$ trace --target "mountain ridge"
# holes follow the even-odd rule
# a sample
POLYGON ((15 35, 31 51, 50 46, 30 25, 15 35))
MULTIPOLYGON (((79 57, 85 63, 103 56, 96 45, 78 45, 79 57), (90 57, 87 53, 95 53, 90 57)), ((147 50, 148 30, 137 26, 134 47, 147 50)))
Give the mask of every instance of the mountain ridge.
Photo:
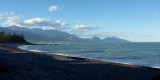
POLYGON ((69 34, 69 33, 56 30, 43 30, 39 28, 35 28, 31 29, 23 27, 11 26, 7 27, 0 27, 0 31, 4 30, 6 33, 9 32, 12 34, 15 33, 19 34, 23 34, 26 40, 40 40, 55 41, 89 41, 96 42, 94 41, 99 42, 129 42, 129 41, 122 39, 114 37, 109 37, 102 39, 98 38, 100 37, 95 37, 86 39, 84 38, 80 38, 73 34, 69 34))

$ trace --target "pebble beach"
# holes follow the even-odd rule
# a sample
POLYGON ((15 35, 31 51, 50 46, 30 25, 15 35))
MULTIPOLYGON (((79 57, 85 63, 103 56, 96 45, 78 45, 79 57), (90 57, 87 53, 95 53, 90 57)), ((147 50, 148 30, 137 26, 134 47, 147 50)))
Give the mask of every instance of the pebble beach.
MULTIPOLYGON (((154 76, 160 75, 160 69, 155 68, 147 67, 132 65, 116 63, 107 62, 96 60, 82 58, 66 56, 51 54, 42 53, 38 52, 27 51, 18 49, 17 48, 18 45, 15 44, 11 45, 7 45, 1 44, 0 47, 0 80, 156 80, 154 76)), ((158 77, 157 80, 159 79, 158 77)))

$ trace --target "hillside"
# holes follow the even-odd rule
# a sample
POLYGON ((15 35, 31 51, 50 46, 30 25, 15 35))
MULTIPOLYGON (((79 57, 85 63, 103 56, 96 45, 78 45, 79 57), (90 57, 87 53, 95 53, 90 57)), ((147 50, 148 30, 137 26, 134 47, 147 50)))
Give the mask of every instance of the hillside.
POLYGON ((85 41, 100 42, 129 42, 129 41, 122 39, 114 37, 109 37, 102 39, 98 38, 100 37, 87 38, 89 39, 84 38, 80 38, 76 36, 73 34, 69 34, 69 33, 56 30, 43 30, 39 28, 35 28, 31 29, 23 27, 11 26, 9 27, 0 27, 0 31, 4 31, 3 30, 7 33, 10 32, 11 34, 15 33, 21 35, 19 34, 23 34, 26 40, 37 40, 52 41, 85 41))
POLYGON ((22 32, 26 40, 44 40, 59 41, 75 41, 80 40, 82 39, 74 35, 68 33, 55 30, 44 30, 37 28, 32 29, 21 27, 13 26, 9 26, 11 27, 0 27, 0 31, 4 30, 6 33, 9 32, 12 34, 14 33, 14 32, 18 34, 22 34, 22 32))

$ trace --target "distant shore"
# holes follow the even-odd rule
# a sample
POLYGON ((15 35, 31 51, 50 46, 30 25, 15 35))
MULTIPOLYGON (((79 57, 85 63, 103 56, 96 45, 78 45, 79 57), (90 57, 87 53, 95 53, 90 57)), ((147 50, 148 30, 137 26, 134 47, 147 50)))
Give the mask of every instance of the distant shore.
POLYGON ((44 53, 27 51, 18 49, 17 47, 21 45, 27 45, 25 44, 13 44, 8 43, 4 44, 0 44, 0 69, 1 67, 0 74, 0 79, 6 80, 10 79, 15 80, 23 80, 21 79, 28 80, 35 80, 39 79, 43 80, 46 79, 53 80, 51 79, 62 80, 149 80, 153 78, 157 75, 160 75, 160 69, 155 68, 138 66, 134 65, 123 64, 117 63, 107 62, 96 60, 82 58, 76 57, 64 56, 52 54, 48 54, 44 53))

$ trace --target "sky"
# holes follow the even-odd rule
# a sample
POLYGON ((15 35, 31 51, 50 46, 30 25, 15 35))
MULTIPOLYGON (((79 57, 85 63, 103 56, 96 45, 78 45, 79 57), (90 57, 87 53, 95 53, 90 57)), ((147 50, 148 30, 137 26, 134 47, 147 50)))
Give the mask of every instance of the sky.
POLYGON ((160 0, 0 0, 0 27, 14 26, 30 28, 40 28, 44 30, 47 30, 52 29, 61 31, 76 35, 83 38, 98 37, 102 38, 102 39, 106 37, 116 37, 128 40, 134 42, 160 42, 160 4, 159 6, 160 0))

